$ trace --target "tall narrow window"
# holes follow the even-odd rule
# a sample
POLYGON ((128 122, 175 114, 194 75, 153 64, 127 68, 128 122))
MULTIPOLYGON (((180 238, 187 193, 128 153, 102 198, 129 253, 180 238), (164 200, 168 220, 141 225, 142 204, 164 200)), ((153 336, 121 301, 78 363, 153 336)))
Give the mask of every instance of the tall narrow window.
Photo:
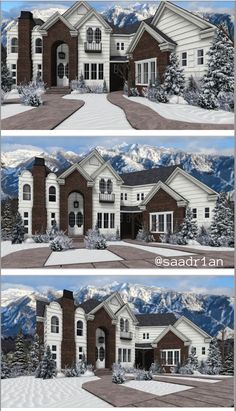
POLYGON ((72 229, 75 225, 75 214, 74 212, 70 212, 69 215, 69 225, 72 229))
POLYGON ((17 70, 17 65, 15 64, 11 64, 11 75, 13 82, 13 84, 16 84, 17 70))
POLYGON ((137 64, 137 82, 139 85, 142 81, 141 76, 141 64, 137 64))
POLYGON ((156 232, 157 226, 157 217, 156 215, 152 215, 151 218, 151 230, 152 232, 156 232))
POLYGON ((35 41, 35 53, 40 54, 42 54, 42 40, 41 38, 37 38, 35 41))
POLYGON ((100 43, 101 41, 101 30, 98 28, 96 28, 95 31, 95 41, 96 43, 100 43))
POLYGON ((116 214, 112 213, 110 215, 110 228, 113 229, 115 228, 115 215, 116 214))
POLYGON ((51 332, 54 333, 59 333, 59 318, 56 316, 52 316, 51 321, 51 332))
POLYGON ((64 71, 65 73, 64 68, 64 64, 62 63, 61 62, 58 66, 58 68, 57 73, 59 78, 62 79, 64 76, 64 71))
POLYGON ((127 360, 127 350, 125 349, 123 349, 123 362, 126 362, 127 360))
POLYGON ((104 213, 104 229, 109 228, 109 214, 108 213, 104 213))
POLYGON ((204 65, 204 49, 201 49, 197 50, 197 64, 200 65, 204 65))
POLYGON ((187 52, 182 52, 181 57, 182 66, 187 66, 187 52))
POLYGON ((25 234, 28 234, 29 222, 28 217, 29 219, 29 214, 28 212, 24 212, 24 221, 23 219, 24 226, 24 230, 25 234))
POLYGON ((120 43, 118 42, 117 41, 116 46, 117 51, 120 50, 120 43))
POLYGON ((87 29, 87 41, 88 43, 92 43, 93 41, 93 30, 91 27, 87 29))
POLYGON ((83 322, 81 321, 77 321, 77 336, 83 336, 83 322))
POLYGON ((131 349, 128 349, 128 362, 131 362, 131 349))
POLYGON ((100 347, 99 352, 99 360, 102 361, 105 359, 105 351, 104 347, 100 347))
POLYGON ((102 227, 102 213, 97 213, 97 225, 100 230, 102 227))
POLYGON ((18 38, 12 38, 11 41, 11 53, 18 53, 18 38))
POLYGON ((210 209, 211 208, 207 207, 205 209, 205 218, 210 218, 210 209))
POLYGON ((106 183, 104 179, 101 179, 99 184, 100 192, 100 193, 104 194, 106 190, 106 183))
POLYGON ((56 202, 56 188, 54 186, 50 186, 49 189, 49 202, 56 202))
POLYGON ((164 220, 164 216, 163 214, 159 214, 158 217, 158 230, 159 232, 163 232, 165 231, 164 220))
POLYGON ((99 80, 103 80, 104 76, 104 65, 103 64, 99 64, 99 80))
POLYGON ((121 50, 124 50, 124 43, 122 41, 121 46, 121 50))
POLYGON ((122 350, 120 347, 118 350, 118 363, 122 362, 122 350))
POLYGON ((152 84, 156 83, 155 82, 156 72, 156 63, 155 61, 151 61, 150 65, 151 67, 151 75, 150 79, 152 84))
POLYGON ((78 212, 77 215, 77 226, 80 227, 83 225, 83 214, 80 212, 78 212))
POLYGON ((144 73, 143 78, 143 80, 144 84, 148 84, 148 63, 144 63, 143 66, 144 73))
POLYGON ((129 332, 129 321, 127 318, 125 321, 125 331, 128 332, 129 332))
POLYGON ((85 80, 89 80, 89 65, 90 64, 86 63, 84 65, 84 78, 85 80))
POLYGON ((192 217, 195 219, 197 219, 197 208, 193 208, 192 211, 192 217))
POLYGON ((68 79, 69 75, 69 67, 68 62, 65 67, 65 75, 68 79))
POLYGON ((166 217, 166 231, 169 232, 167 233, 172 232, 172 214, 167 214, 166 217))
POLYGON ((120 320, 120 331, 122 331, 123 333, 124 329, 124 320, 122 317, 120 320))
POLYGON ((125 199, 124 197, 125 201, 127 201, 128 197, 128 195, 129 194, 125 193, 125 199))
POLYGON ((92 80, 96 80, 97 78, 97 64, 93 64, 95 63, 91 64, 91 78, 92 80))
POLYGON ((31 199, 31 188, 29 184, 24 184, 23 189, 23 200, 30 201, 31 199))
POLYGON ((107 181, 107 193, 110 194, 112 193, 113 189, 113 184, 111 180, 109 178, 107 181))

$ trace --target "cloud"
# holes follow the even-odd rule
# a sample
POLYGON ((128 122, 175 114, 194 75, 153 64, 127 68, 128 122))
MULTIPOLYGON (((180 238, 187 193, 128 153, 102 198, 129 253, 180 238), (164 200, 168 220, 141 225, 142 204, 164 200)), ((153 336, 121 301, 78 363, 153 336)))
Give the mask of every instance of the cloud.
POLYGON ((2 282, 1 286, 1 290, 3 291, 9 289, 17 289, 22 290, 33 291, 31 292, 35 291, 33 287, 25 285, 25 284, 12 283, 8 282, 2 282))
POLYGON ((43 153, 44 149, 43 148, 31 145, 25 144, 19 144, 3 143, 1 147, 3 153, 6 152, 10 152, 18 150, 25 150, 42 151, 43 153))

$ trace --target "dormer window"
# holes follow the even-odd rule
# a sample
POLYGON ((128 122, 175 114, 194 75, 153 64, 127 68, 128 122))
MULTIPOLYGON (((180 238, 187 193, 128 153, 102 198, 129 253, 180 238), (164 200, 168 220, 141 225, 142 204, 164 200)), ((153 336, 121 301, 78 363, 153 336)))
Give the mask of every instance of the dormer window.
POLYGON ((101 30, 98 28, 96 28, 95 31, 95 41, 96 43, 100 43, 101 41, 101 30))
POLYGON ((100 193, 104 194, 106 190, 106 183, 104 179, 101 179, 99 184, 100 192, 100 193))
POLYGON ((41 38, 37 38, 35 42, 35 53, 40 54, 42 54, 42 40, 41 38))
POLYGON ((113 189, 113 185, 111 180, 109 178, 107 181, 107 193, 110 194, 112 193, 113 189))
POLYGON ((23 200, 30 201, 31 199, 31 188, 29 184, 24 184, 23 189, 23 200))
POLYGON ((93 41, 93 30, 90 26, 87 30, 87 41, 88 43, 92 43, 93 41))
POLYGON ((11 53, 18 53, 18 38, 12 38, 11 43, 11 53))

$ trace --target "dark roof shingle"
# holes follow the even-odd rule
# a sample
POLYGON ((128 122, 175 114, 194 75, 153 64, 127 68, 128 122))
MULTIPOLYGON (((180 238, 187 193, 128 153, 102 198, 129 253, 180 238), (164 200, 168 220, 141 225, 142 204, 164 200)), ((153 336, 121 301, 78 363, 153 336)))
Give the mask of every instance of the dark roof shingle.
POLYGON ((163 167, 148 169, 150 170, 136 171, 134 172, 121 174, 120 176, 124 182, 125 185, 135 186, 137 185, 154 184, 159 182, 157 181, 160 181, 164 183, 177 167, 182 167, 178 165, 174 166, 163 167))
POLYGON ((78 307, 80 307, 84 310, 86 314, 90 312, 100 304, 101 304, 101 301, 99 301, 95 299, 90 299, 80 304, 78 307))
POLYGON ((177 320, 174 314, 172 313, 156 313, 154 314, 135 314, 136 317, 138 321, 138 326, 164 326, 173 325, 176 321, 177 320))
POLYGON ((44 315, 44 311, 47 304, 48 306, 50 302, 48 301, 40 300, 36 300, 36 316, 41 317, 45 316, 44 315))

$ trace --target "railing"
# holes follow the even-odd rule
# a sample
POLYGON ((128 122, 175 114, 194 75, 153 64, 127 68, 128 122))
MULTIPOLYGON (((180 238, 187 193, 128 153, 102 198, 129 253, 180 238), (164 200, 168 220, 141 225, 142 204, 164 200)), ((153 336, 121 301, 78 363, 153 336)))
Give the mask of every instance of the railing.
POLYGON ((84 51, 90 53, 101 53, 102 51, 102 44, 101 42, 99 43, 94 42, 90 43, 89 42, 85 42, 84 45, 84 51))
POLYGON ((114 203, 115 201, 115 194, 99 193, 99 201, 105 203, 114 203))
POLYGON ((133 336, 133 333, 131 332, 121 331, 120 333, 120 337, 121 339, 132 340, 133 336))

